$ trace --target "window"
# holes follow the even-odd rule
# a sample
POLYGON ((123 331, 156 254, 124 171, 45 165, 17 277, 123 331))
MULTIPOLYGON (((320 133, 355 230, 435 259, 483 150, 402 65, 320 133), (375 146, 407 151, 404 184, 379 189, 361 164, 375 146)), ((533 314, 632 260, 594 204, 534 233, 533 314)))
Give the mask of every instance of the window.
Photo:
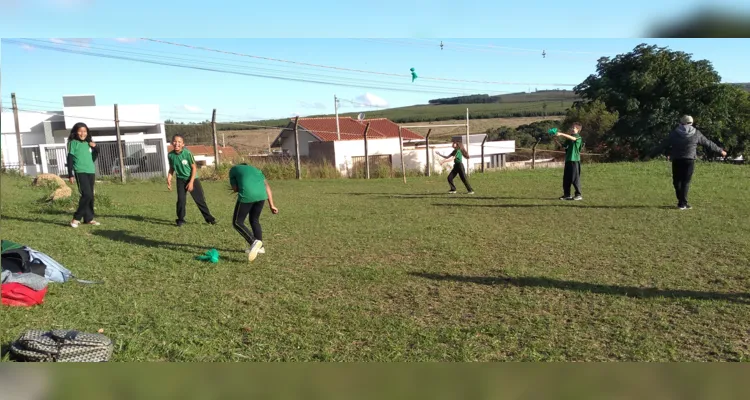
POLYGON ((38 145, 34 147, 26 147, 22 148, 23 154, 23 160, 25 165, 36 165, 41 164, 41 159, 38 145))

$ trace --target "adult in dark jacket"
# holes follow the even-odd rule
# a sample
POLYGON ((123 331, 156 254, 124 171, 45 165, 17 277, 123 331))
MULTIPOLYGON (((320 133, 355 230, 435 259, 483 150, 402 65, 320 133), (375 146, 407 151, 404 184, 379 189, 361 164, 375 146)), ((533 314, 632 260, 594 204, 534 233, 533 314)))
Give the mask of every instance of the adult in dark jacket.
POLYGON ((678 202, 678 208, 682 210, 693 208, 688 203, 688 195, 689 187, 694 170, 695 162, 697 157, 696 150, 699 144, 717 153, 721 153, 722 157, 726 157, 726 152, 717 145, 709 140, 698 130, 693 125, 693 117, 686 115, 680 119, 680 125, 673 130, 666 139, 649 154, 649 158, 659 154, 663 154, 665 150, 670 149, 670 159, 672 163, 673 184, 678 202))

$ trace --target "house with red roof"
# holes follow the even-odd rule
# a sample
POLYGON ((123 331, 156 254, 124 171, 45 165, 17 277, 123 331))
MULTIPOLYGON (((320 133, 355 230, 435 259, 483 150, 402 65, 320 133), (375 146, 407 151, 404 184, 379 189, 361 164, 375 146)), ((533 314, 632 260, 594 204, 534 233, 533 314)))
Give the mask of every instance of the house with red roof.
MULTIPOLYGON (((190 146, 185 146, 193 155, 198 166, 206 166, 214 164, 214 150, 213 146, 201 145, 188 145, 190 146)), ((221 163, 228 162, 232 162, 240 156, 234 148, 227 146, 226 147, 218 146, 219 159, 221 163)), ((168 146, 168 152, 173 151, 173 147, 170 143, 168 146)))
MULTIPOLYGON (((371 124, 367 133, 368 140, 387 139, 397 139, 399 135, 399 125, 386 118, 380 118, 359 120, 349 117, 338 117, 338 129, 337 128, 336 117, 319 117, 315 118, 299 118, 297 132, 298 130, 300 156, 305 157, 311 156, 310 151, 310 143, 345 141, 363 141, 363 136, 366 125, 371 124)), ((295 155, 294 128, 294 122, 292 118, 289 124, 284 128, 273 142, 272 147, 281 147, 284 154, 295 155)), ((424 136, 406 128, 402 128, 402 136, 405 143, 424 140, 424 136)))

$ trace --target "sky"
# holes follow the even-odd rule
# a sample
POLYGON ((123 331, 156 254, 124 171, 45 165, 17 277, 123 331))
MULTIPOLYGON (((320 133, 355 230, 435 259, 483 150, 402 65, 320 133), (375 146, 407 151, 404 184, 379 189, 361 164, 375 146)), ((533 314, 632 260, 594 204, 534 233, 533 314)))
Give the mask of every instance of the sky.
POLYGON ((334 94, 340 99, 340 113, 427 103, 431 99, 478 93, 503 93, 556 88, 571 89, 595 71, 597 58, 629 52, 640 43, 654 44, 692 53, 695 59, 708 59, 726 82, 750 82, 748 69, 750 41, 746 39, 643 39, 635 37, 633 21, 647 21, 646 15, 678 15, 657 10, 689 10, 702 2, 665 0, 658 5, 639 0, 628 2, 629 7, 582 0, 574 7, 556 2, 532 0, 521 6, 500 6, 501 2, 471 1, 449 8, 427 1, 408 2, 385 0, 361 10, 348 10, 359 18, 342 18, 341 10, 325 2, 287 2, 285 11, 252 8, 249 2, 214 2, 215 7, 192 8, 189 3, 129 1, 126 6, 91 0, 0 0, 0 38, 0 92, 3 107, 10 106, 10 92, 16 92, 20 108, 31 110, 61 110, 63 95, 96 94, 98 104, 160 104, 163 117, 182 122, 209 120, 215 107, 218 122, 240 121, 334 113, 334 94), (133 38, 159 38, 193 48, 133 38), (327 68, 261 59, 257 56, 334 68, 327 68), (412 84, 409 69, 414 67, 419 77, 412 84), (111 14, 135 23, 112 22, 111 14), (531 6, 544 12, 528 13, 531 6), (531 14, 539 24, 528 22, 531 14), (534 38, 511 38, 515 36, 538 36, 534 38), (152 62, 188 66, 161 65, 152 62))

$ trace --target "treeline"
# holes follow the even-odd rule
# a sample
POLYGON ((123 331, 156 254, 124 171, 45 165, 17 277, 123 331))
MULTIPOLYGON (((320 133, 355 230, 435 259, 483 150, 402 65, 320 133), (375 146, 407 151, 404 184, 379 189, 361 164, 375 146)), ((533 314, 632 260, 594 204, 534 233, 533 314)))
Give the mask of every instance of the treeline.
POLYGON ((532 92, 522 92, 498 95, 491 96, 487 94, 474 94, 465 96, 461 96, 429 100, 427 104, 434 105, 476 104, 501 103, 517 103, 547 101, 551 102, 578 99, 574 92, 566 90, 543 90, 532 92))

